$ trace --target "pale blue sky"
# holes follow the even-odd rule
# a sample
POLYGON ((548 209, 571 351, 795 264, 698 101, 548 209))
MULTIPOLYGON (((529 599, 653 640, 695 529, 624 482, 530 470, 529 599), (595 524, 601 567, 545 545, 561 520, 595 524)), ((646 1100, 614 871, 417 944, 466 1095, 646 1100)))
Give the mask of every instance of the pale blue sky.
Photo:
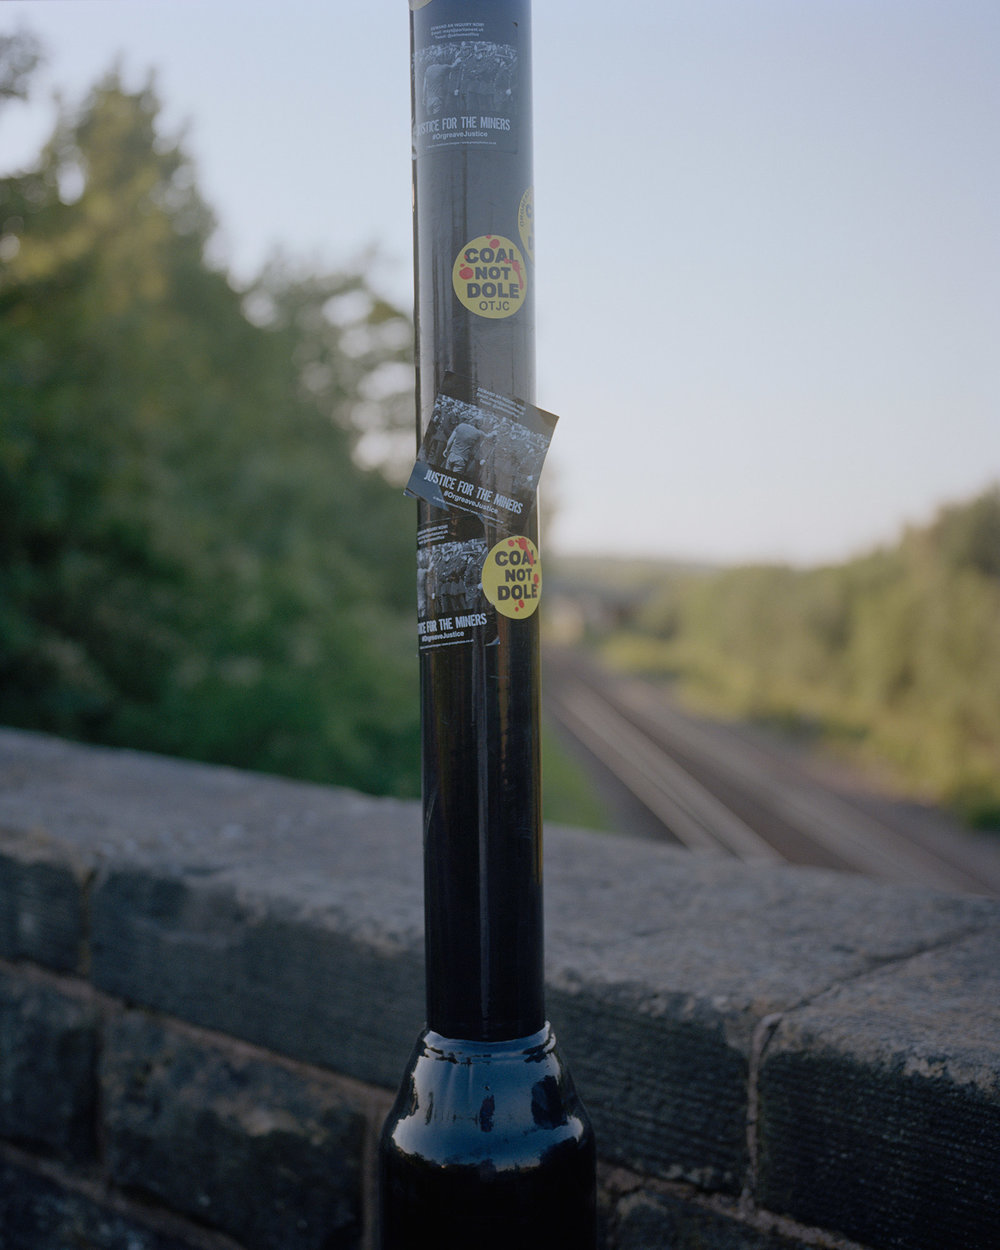
MULTIPOLYGON (((832 561, 896 536, 903 523, 924 521, 940 503, 966 497, 1000 478, 1000 9, 994 0, 644 0, 616 6, 536 0, 533 9, 538 367, 537 402, 561 417, 541 485, 556 507, 551 548, 734 560, 832 561)), ((377 281, 406 306, 411 302, 408 17, 406 1, 283 0, 8 0, 0 6, 0 30, 32 28, 50 51, 32 107, 8 106, 0 116, 0 169, 31 157, 51 126, 54 89, 73 103, 119 58, 131 85, 154 66, 169 128, 181 129, 221 226, 215 252, 241 276, 251 275, 274 247, 333 266, 377 243, 383 255, 377 281)))

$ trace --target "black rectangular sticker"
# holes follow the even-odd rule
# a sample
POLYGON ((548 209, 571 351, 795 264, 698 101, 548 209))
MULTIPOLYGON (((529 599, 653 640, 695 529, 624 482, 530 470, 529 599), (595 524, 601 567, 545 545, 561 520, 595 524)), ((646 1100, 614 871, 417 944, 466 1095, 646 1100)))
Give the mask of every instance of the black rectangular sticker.
POLYGON ((413 66, 415 96, 414 155, 455 147, 487 147, 516 152, 521 68, 514 24, 500 22, 485 9, 470 19, 467 6, 452 0, 419 13, 423 38, 418 43, 413 66))
POLYGON ((425 432, 405 492, 443 510, 468 512, 511 532, 520 530, 532 507, 557 417, 515 397, 498 394, 455 374, 446 373, 425 432))

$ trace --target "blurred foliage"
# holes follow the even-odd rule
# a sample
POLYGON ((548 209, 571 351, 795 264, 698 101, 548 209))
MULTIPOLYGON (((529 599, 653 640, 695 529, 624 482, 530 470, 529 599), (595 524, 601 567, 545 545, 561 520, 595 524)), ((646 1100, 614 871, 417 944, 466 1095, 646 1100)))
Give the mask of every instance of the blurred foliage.
POLYGON ((604 832, 613 831, 614 821, 611 811, 600 795, 590 776, 571 747, 565 745, 558 730, 543 719, 542 728, 542 754, 543 810, 544 820, 604 832))
POLYGON ((657 591, 638 602, 627 624, 611 631, 606 650, 620 664, 676 679, 687 697, 726 713, 770 722, 834 742, 863 759, 885 765, 915 795, 954 806, 971 824, 1000 828, 1000 485, 970 501, 944 508, 928 526, 908 529, 897 544, 837 566, 800 570, 779 566, 759 566, 664 576, 657 591))
POLYGON ((41 60, 41 48, 37 39, 28 32, 22 31, 15 34, 0 33, 0 102, 15 99, 27 100, 31 76, 41 60))
MULTIPOLYGON (((213 225, 184 152, 157 130, 158 102, 151 87, 132 94, 114 76, 100 84, 75 116, 66 112, 34 167, 0 179, 0 720, 12 725, 349 785, 377 793, 417 793, 418 725, 413 607, 412 507, 382 473, 360 470, 354 456, 366 436, 388 437, 412 393, 409 320, 370 290, 363 273, 305 274, 278 260, 246 291, 205 259, 213 225)), ((19 46, 0 45, 0 98, 20 93, 36 49, 23 39, 19 46)))

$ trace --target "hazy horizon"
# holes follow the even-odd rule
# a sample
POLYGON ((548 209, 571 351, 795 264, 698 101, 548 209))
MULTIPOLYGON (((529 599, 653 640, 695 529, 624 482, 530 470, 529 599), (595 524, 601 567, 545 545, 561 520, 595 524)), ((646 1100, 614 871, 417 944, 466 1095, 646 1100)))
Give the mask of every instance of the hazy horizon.
MULTIPOLYGON (((534 6, 538 382, 534 401, 561 418, 541 483, 554 508, 549 547, 554 553, 605 552, 720 562, 830 563, 893 540, 906 524, 925 524, 941 505, 970 498, 1000 477, 1000 239, 994 226, 1000 181, 995 135, 1000 108, 1000 7, 982 0, 888 0, 875 6, 849 0, 686 1, 669 5, 639 0, 625 16, 575 5, 571 44, 563 11, 534 6)), ((116 61, 132 87, 154 69, 166 126, 193 156, 203 194, 220 219, 212 253, 244 281, 278 248, 321 265, 349 264, 375 243, 381 289, 406 307, 411 299, 409 62, 407 10, 370 6, 338 11, 296 0, 280 6, 212 0, 197 5, 146 0, 9 0, 0 11, 0 31, 35 31, 49 52, 29 105, 8 102, 0 116, 0 168, 29 161, 52 128, 54 89, 74 104, 116 61)))

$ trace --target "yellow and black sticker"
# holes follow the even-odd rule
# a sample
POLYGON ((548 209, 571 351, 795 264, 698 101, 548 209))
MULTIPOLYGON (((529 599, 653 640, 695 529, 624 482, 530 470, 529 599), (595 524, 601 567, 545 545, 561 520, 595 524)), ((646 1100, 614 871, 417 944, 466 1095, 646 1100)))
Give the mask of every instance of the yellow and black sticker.
POLYGON ((524 193, 520 202, 518 213, 518 230, 524 249, 530 260, 534 261, 534 251, 533 188, 529 187, 524 193))
POLYGON ((532 615, 538 606, 542 587, 541 566, 537 546, 525 536, 512 536, 497 543, 487 555, 482 572, 482 588, 487 599, 502 615, 512 618, 526 618, 532 615))
POLYGON ((526 296, 527 272, 523 255, 517 246, 508 239, 497 235, 483 235, 472 240, 462 249, 453 266, 453 287, 460 301, 468 310, 480 316, 495 319, 508 317, 520 310, 526 296))

